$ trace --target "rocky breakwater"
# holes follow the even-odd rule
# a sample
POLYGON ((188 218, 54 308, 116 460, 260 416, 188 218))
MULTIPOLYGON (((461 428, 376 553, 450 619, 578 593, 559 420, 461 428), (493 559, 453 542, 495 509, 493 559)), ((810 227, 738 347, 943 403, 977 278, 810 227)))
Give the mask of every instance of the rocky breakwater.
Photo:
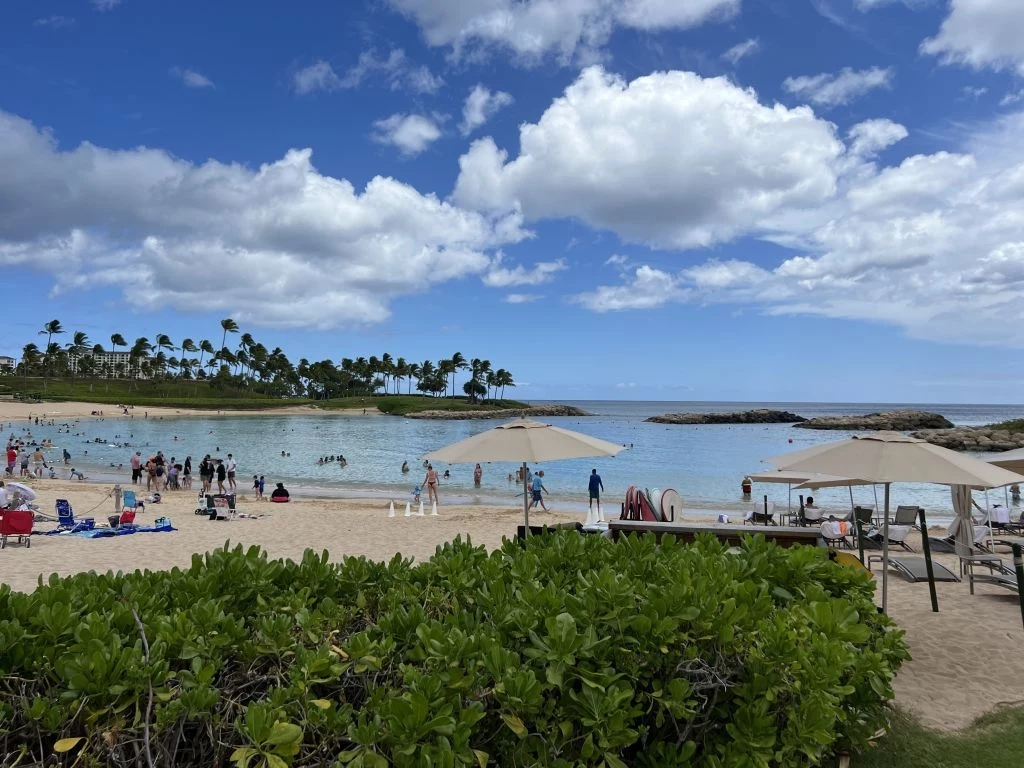
POLYGON ((823 430, 844 430, 849 431, 868 430, 901 431, 943 429, 953 428, 953 424, 940 414, 911 410, 899 410, 861 415, 826 417, 817 417, 795 425, 800 428, 823 430))
POLYGON ((434 419, 457 420, 487 419, 536 418, 560 416, 565 417, 574 417, 591 416, 588 412, 576 407, 564 405, 544 405, 515 409, 450 411, 430 410, 406 414, 406 418, 415 419, 434 419))
POLYGON ((797 423, 807 421, 804 417, 789 412, 763 409, 729 413, 672 413, 646 418, 646 422, 669 424, 687 424, 702 425, 725 424, 744 424, 797 423))
POLYGON ((950 429, 922 430, 913 432, 912 436, 942 447, 957 451, 1002 452, 1024 447, 1024 432, 1014 432, 993 427, 955 427, 950 429))

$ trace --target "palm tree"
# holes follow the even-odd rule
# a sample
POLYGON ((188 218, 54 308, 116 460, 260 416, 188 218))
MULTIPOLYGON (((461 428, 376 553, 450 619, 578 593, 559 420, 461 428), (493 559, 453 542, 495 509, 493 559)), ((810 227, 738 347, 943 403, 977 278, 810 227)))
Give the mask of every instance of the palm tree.
POLYGON ((455 378, 454 373, 459 370, 464 370, 468 368, 466 359, 461 352, 457 352, 452 355, 451 361, 453 368, 452 393, 452 397, 455 398, 455 378))
POLYGON ((402 379, 409 375, 409 365, 404 357, 399 357, 394 365, 394 375, 396 386, 396 395, 400 393, 400 386, 402 379))
POLYGON ((411 394, 412 380, 414 377, 418 382, 421 378, 421 366, 417 363, 410 363, 407 368, 407 375, 409 378, 407 394, 411 394))
POLYGON ((189 361, 184 355, 184 353, 194 353, 199 351, 199 349, 191 338, 184 338, 180 348, 183 353, 182 359, 179 364, 182 378, 186 378, 185 374, 191 372, 191 366, 186 366, 185 363, 189 361))
POLYGON ((499 368, 495 375, 496 386, 501 386, 501 400, 504 400, 504 390, 506 386, 515 387, 516 385, 510 372, 504 369, 499 368))
POLYGON ((112 351, 116 352, 118 346, 126 347, 127 343, 123 336, 119 333, 115 333, 111 335, 110 339, 112 347, 112 351))
POLYGON ((46 323, 38 333, 41 335, 47 335, 47 343, 43 361, 43 391, 46 392, 46 376, 49 365, 50 350, 53 336, 62 334, 65 332, 60 321, 57 318, 46 323))
POLYGON ((30 371, 39 365, 41 360, 41 353, 37 345, 33 343, 28 343, 23 348, 21 355, 21 362, 22 372, 26 380, 26 389, 27 387, 27 381, 30 371))
MULTIPOLYGON (((455 363, 450 359, 443 359, 438 361, 437 366, 437 374, 442 377, 445 383, 445 390, 447 390, 447 385, 449 376, 453 377, 456 370, 455 363)), ((452 385, 452 397, 454 398, 455 394, 454 387, 454 379, 452 385)))
POLYGON ((81 331, 74 332, 72 343, 67 343, 66 347, 69 357, 73 357, 75 362, 71 365, 72 381, 82 359, 89 350, 91 343, 88 338, 87 334, 81 331))
POLYGON ((239 333, 239 328, 236 322, 232 318, 227 318, 220 321, 220 324, 223 330, 221 347, 224 348, 226 343, 226 337, 227 333, 239 333))
POLYGON ((157 334, 154 346, 155 350, 161 350, 174 351, 176 348, 168 335, 164 334, 157 334))

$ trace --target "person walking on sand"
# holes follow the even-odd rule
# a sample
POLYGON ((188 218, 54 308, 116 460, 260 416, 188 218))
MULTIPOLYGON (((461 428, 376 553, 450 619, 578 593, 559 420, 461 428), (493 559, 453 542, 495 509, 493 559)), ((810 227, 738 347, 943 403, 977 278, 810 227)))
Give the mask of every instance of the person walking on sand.
POLYGON ((596 501, 598 514, 600 515, 600 493, 604 490, 602 480, 595 467, 592 472, 589 478, 589 508, 591 512, 596 501))
POLYGON ((482 470, 481 466, 478 462, 475 466, 473 474, 474 485, 477 489, 481 486, 482 476, 482 470))
POLYGON ((427 488, 428 494, 428 503, 432 501, 439 504, 438 493, 438 484, 439 480, 437 471, 428 462, 427 470, 423 485, 427 488))
POLYGON ((237 465, 231 453, 227 454, 226 470, 228 483, 232 493, 235 493, 236 489, 236 475, 237 465))
POLYGON ((543 473, 542 469, 535 474, 530 482, 532 497, 530 508, 531 509, 539 503, 544 512, 549 510, 544 503, 543 498, 543 494, 548 492, 542 481, 543 473))

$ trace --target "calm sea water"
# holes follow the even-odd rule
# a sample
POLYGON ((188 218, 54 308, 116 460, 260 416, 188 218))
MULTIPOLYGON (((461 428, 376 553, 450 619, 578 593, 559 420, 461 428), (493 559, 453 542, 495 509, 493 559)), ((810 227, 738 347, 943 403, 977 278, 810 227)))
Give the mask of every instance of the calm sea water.
MULTIPOLYGON (((134 419, 81 420, 67 436, 56 427, 32 426, 35 439, 51 438, 58 448, 49 455, 56 457, 64 446, 73 454, 72 464, 94 479, 124 480, 129 473, 117 470, 118 463, 126 466, 135 449, 148 456, 158 450, 181 461, 190 454, 195 468, 204 453, 224 457, 231 451, 239 464, 239 484, 243 491, 251 487, 253 473, 266 475, 268 487, 281 480, 294 491, 346 496, 378 496, 404 502, 423 477, 421 462, 425 453, 494 426, 494 421, 427 421, 392 417, 266 416, 144 419, 138 407, 134 419), (342 470, 337 463, 316 464, 320 456, 343 454, 350 463, 342 470), (399 469, 406 460, 413 470, 403 477, 399 469)), ((584 401, 572 403, 595 415, 588 417, 552 418, 545 421, 630 446, 617 457, 544 463, 545 484, 557 506, 575 508, 586 500, 587 477, 593 467, 603 476, 607 500, 617 506, 628 485, 679 490, 686 507, 711 510, 741 505, 740 481, 745 474, 769 469, 761 459, 846 437, 853 433, 803 430, 787 425, 662 425, 643 422, 649 416, 678 411, 707 412, 768 408, 789 410, 804 416, 844 415, 911 407, 941 413, 957 425, 978 425, 1022 416, 1024 406, 966 405, 584 401)), ((450 466, 451 479, 441 484, 442 501, 515 502, 517 490, 506 479, 515 464, 485 464, 482 489, 472 488, 472 465, 450 466)), ((907 484, 894 486, 893 504, 918 504, 943 516, 952 510, 948 488, 907 484)), ((814 494, 818 502, 837 509, 850 507, 848 489, 827 489, 814 494)), ((755 498, 765 495, 783 507, 788 499, 787 486, 755 486, 755 498)), ((875 503, 871 486, 853 489, 857 503, 875 503)), ((21 434, 26 422, 15 422, 14 433, 21 434)), ((995 491, 993 500, 1002 501, 1003 491, 995 491)))

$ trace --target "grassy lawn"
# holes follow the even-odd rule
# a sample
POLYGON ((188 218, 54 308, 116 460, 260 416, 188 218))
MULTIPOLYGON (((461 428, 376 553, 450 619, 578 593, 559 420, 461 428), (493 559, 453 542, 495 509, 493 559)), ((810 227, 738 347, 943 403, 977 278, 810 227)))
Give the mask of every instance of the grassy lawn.
MULTIPOLYGON (((981 718, 961 733, 948 734, 925 729, 911 718, 901 713, 896 716, 888 735, 879 741, 876 749, 863 755, 854 755, 851 760, 851 768, 1018 768, 1024 764, 1024 708, 1015 708, 981 718)), ((956 700, 950 700, 947 705, 956 707, 956 700)))
MULTIPOLYGON (((429 410, 449 411, 492 410, 527 407, 521 402, 507 400, 482 404, 469 404, 465 398, 438 398, 422 395, 359 396, 324 400, 272 397, 260 393, 231 388, 212 388, 208 382, 165 380, 159 381, 89 380, 51 379, 46 384, 45 401, 78 401, 105 404, 123 404, 147 407, 170 407, 220 409, 250 409, 254 410, 301 405, 310 405, 326 409, 348 409, 377 408, 387 414, 398 415, 429 410)), ((0 378, 0 394, 27 394, 35 396, 43 394, 42 379, 32 378, 26 382, 22 377, 9 377, 0 378)))

